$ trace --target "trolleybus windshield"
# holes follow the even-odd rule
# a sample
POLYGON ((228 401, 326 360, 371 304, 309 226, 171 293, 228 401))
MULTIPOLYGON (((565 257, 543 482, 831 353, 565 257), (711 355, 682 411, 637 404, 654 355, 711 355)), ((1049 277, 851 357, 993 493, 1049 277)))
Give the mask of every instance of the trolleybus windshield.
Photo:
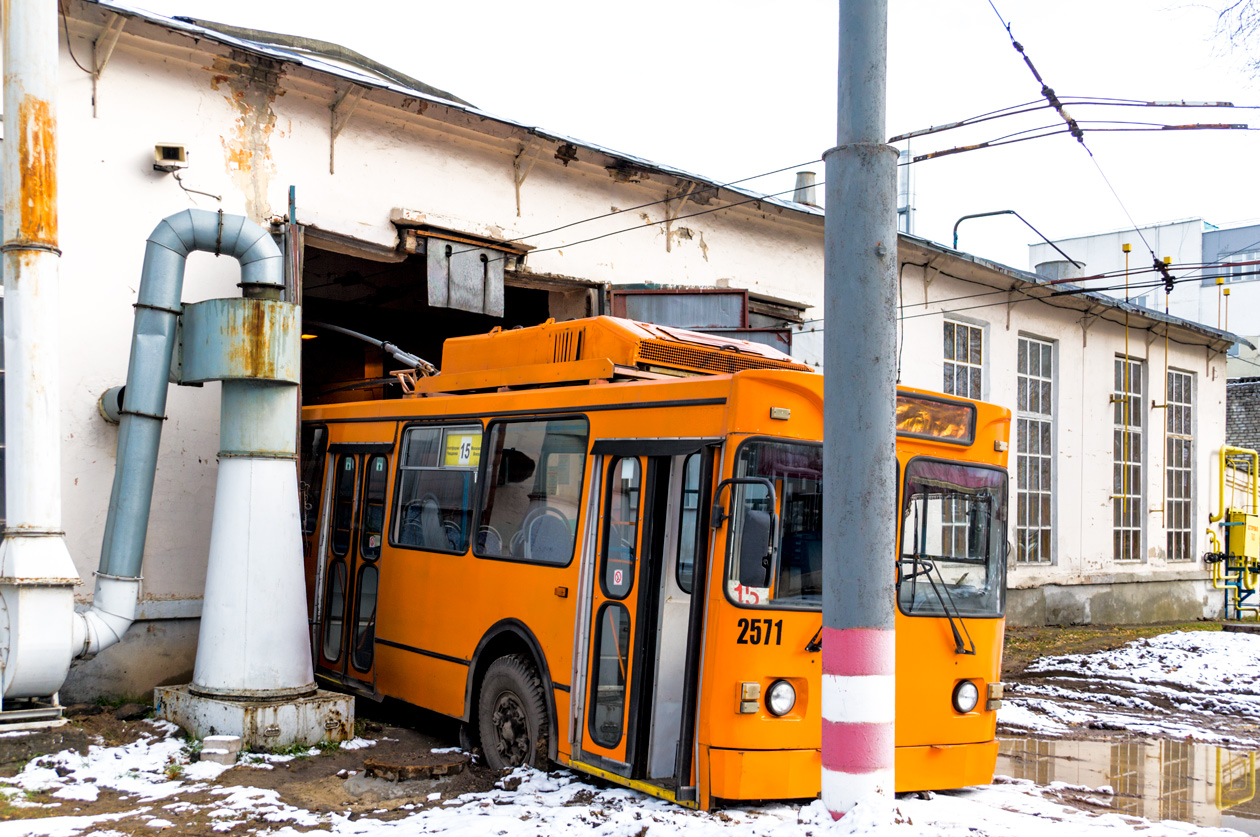
POLYGON ((916 457, 906 466, 898 582, 898 603, 903 613, 912 616, 998 617, 1004 610, 1006 527, 1006 474, 998 469, 916 457))
POLYGON ((735 477, 763 477, 775 485, 774 497, 762 484, 734 484, 729 536, 729 557, 726 590, 733 601, 746 605, 821 608, 822 574, 822 445, 752 439, 741 446, 736 458, 735 477), (769 541, 775 513, 778 517, 780 534, 772 550, 769 541), (771 500, 778 500, 778 509, 771 508, 771 500))

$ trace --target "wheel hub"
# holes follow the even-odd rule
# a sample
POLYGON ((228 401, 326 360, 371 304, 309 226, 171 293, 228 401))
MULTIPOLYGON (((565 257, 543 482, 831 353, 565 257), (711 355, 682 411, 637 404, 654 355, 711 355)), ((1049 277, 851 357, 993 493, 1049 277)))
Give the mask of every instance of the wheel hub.
POLYGON ((524 707, 518 696, 511 692, 503 692, 496 701, 492 717, 492 726, 496 733, 495 747, 505 764, 515 767, 527 763, 529 754, 529 729, 524 707))

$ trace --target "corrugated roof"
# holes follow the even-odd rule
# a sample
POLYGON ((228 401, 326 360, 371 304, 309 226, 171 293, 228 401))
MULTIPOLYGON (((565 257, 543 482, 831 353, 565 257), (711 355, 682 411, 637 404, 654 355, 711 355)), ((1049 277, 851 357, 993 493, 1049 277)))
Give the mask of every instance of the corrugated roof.
MULTIPOLYGON (((1171 325, 1216 341, 1241 344, 1254 349, 1254 345, 1247 339, 1236 334, 1163 313, 1115 298, 1098 291, 1087 290, 1076 284, 1065 283, 1052 286, 1057 291, 1072 291, 1057 298, 1065 303, 1073 299, 1087 300, 1137 317, 1150 322, 1171 325)), ((984 259, 923 238, 903 234, 899 236, 922 248, 971 263, 1029 286, 1050 287, 1049 282, 1036 274, 984 259)))
POLYGON ((204 39, 335 77, 365 87, 387 91, 428 102, 524 131, 536 136, 557 142, 566 143, 605 155, 635 167, 715 187, 780 207, 810 215, 823 216, 823 210, 745 189, 629 154, 489 113, 466 103, 434 95, 432 87, 426 90, 408 86, 324 59, 314 54, 237 36, 210 27, 206 21, 196 22, 188 18, 170 17, 110 0, 82 0, 89 4, 199 39, 204 39))
MULTIPOLYGON (((824 209, 765 195, 622 152, 491 114, 466 103, 435 95, 434 88, 419 89, 321 58, 316 54, 240 37, 185 18, 170 17, 109 0, 83 0, 89 4, 199 39, 204 39, 368 87, 418 99, 517 129, 539 137, 576 146, 608 156, 632 166, 714 187, 807 215, 823 217, 824 209)), ((1095 291, 1082 291, 1068 298, 1082 298, 1133 314, 1151 321, 1174 325, 1216 340, 1254 347, 1249 341, 1237 335, 1136 306, 1095 291)), ((983 259, 918 237, 901 235, 925 248, 968 261, 1030 285, 1045 285, 1044 281, 1035 274, 983 259)), ((1059 289, 1078 289, 1069 284, 1059 289)))

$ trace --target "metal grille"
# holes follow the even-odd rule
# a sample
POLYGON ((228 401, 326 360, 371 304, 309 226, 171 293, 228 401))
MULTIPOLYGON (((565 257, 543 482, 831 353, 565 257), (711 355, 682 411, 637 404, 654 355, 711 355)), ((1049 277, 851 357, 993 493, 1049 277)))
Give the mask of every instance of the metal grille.
POLYGON ((1113 422, 1113 558, 1117 561, 1137 561, 1141 560, 1142 522, 1142 379, 1143 365, 1140 361, 1117 356, 1114 365, 1113 422))
POLYGON ((1172 560, 1192 560, 1195 556, 1192 550, 1193 539, 1192 530, 1192 470, 1193 438, 1192 420, 1193 396, 1192 391, 1193 379, 1190 373, 1169 371, 1167 375, 1166 414, 1167 423, 1165 473, 1166 486, 1165 507, 1165 525, 1167 541, 1167 559, 1172 560))
POLYGON ((681 345, 667 341, 645 340, 640 343, 639 362, 663 367, 704 372, 730 373, 752 369, 785 369, 811 371, 807 365, 774 360, 753 355, 711 350, 681 345))
POLYGON ((581 359, 581 348, 584 329, 570 329, 553 334, 553 362, 557 363, 577 361, 581 359))
POLYGON ((1052 555, 1053 391, 1052 344, 1035 339, 1020 337, 1018 347, 1017 393, 1018 405, 1017 434, 1017 483, 1016 560, 1020 563, 1050 563, 1052 555))

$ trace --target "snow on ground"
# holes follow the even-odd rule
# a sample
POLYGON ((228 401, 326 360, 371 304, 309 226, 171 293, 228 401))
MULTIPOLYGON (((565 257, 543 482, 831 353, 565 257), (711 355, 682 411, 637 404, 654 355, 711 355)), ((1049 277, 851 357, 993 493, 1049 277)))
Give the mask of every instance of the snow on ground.
MULTIPOLYGON (((1113 812, 1111 787, 1083 788, 999 778, 990 786, 861 805, 835 823, 820 803, 729 808, 713 813, 695 812, 624 789, 596 787, 574 773, 519 770, 505 788, 417 806, 386 819, 340 812, 313 812, 285 803, 276 790, 216 785, 224 766, 198 762, 170 724, 153 722, 152 731, 136 742, 118 747, 93 746, 85 756, 70 751, 34 758, 17 776, 0 780, 0 791, 14 807, 45 810, 49 817, 0 822, 0 837, 110 837, 141 830, 177 830, 180 817, 214 822, 214 831, 296 837, 311 830, 355 837, 390 837, 417 834, 481 837, 673 837, 839 837, 868 834, 945 837, 1058 837, 1070 828, 1076 837, 1142 832, 1145 837, 1238 834, 1233 831, 1173 821, 1150 821, 1113 812), (58 808, 73 800, 93 802, 105 791, 120 795, 126 810, 96 815, 58 816, 58 808), (26 792, 44 792, 40 802, 26 799, 26 792)), ((998 714, 1002 729, 1046 737, 1067 735, 1082 727, 1223 743, 1256 743, 1208 729, 1206 712, 1244 717, 1260 708, 1260 635, 1192 631, 1139 640, 1113 651, 1038 659, 1025 673, 1040 680, 1017 685, 998 714)), ((248 755, 241 763, 264 769, 291 757, 248 755)), ((345 749, 369 748, 374 742, 355 738, 345 749)))
MULTIPOLYGON (((93 747, 87 756, 65 753, 39 758, 8 783, 15 789, 121 789, 139 803, 131 810, 95 816, 64 816, 0 822, 0 836, 82 837, 112 835, 140 824, 159 831, 174 824, 164 817, 200 811, 216 822, 215 830, 226 832, 246 825, 277 837, 297 837, 312 828, 335 835, 378 837, 430 834, 470 837, 492 834, 501 837, 641 837, 649 832, 658 837, 686 832, 687 837, 807 837, 879 834, 963 837, 1058 837, 1067 826, 1079 837, 1140 830, 1148 837, 1237 833, 1173 822, 1152 822, 1113 813, 1085 813, 1054 798, 1063 787, 1039 787, 1027 781, 1003 780, 992 786, 862 805, 835 823, 820 802, 802 806, 776 804, 753 808, 730 808, 714 814, 695 812, 627 790, 597 788, 565 770, 548 774, 523 768, 515 773, 516 789, 466 795, 392 821, 334 813, 314 813, 283 803, 276 791, 244 787, 210 788, 211 804, 179 802, 163 806, 144 804, 200 788, 203 782, 169 778, 167 765, 178 762, 182 741, 159 734, 123 747, 93 747)), ((1107 802, 1109 788, 1077 790, 1107 802)))
POLYGON ((1221 718, 1245 719, 1260 714, 1260 635, 1215 631, 1190 631, 1165 634, 1128 643, 1117 649, 1088 654, 1045 657, 1032 662, 1022 675, 1040 682, 1013 684, 998 715, 999 729, 1051 737, 1069 734, 1076 728, 1128 731, 1143 735, 1258 748, 1260 744, 1244 730, 1220 730, 1221 718))
POLYGON ((143 740, 120 747, 93 746, 85 756, 70 752, 38 757, 12 779, 0 779, 0 788, 15 798, 24 791, 49 791, 59 799, 92 799, 106 789, 123 794, 128 810, 89 816, 56 816, 0 822, 0 837, 110 837, 143 829, 178 828, 177 819, 191 815, 214 823, 214 831, 296 837, 311 830, 355 837, 401 837, 418 833, 456 837, 648 837, 780 837, 838 837, 874 834, 953 837, 1059 837, 1067 827, 1078 837, 1143 832, 1144 837, 1176 837, 1238 833, 1172 821, 1153 822, 1108 811, 1111 788, 1070 788, 1073 796, 1087 798, 1097 810, 1084 810, 1064 803, 1062 782, 1042 787, 1025 780, 998 779, 995 785, 862 805, 834 823, 821 803, 730 808, 712 814, 692 811, 624 789, 593 786, 568 770, 546 773, 522 768, 502 784, 516 788, 464 795, 432 807, 411 809, 401 820, 350 815, 346 812, 316 813, 284 803, 277 791, 238 786, 216 787, 210 765, 188 764, 189 750, 168 725, 159 723, 143 740))

